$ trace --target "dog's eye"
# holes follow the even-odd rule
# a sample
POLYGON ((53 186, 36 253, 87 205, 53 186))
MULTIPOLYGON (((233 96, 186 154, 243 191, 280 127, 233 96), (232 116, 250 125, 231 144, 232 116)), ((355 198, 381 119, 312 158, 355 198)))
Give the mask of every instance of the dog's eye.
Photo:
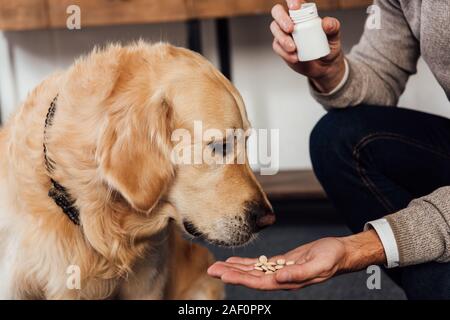
POLYGON ((216 156, 218 154, 222 154, 223 157, 225 157, 231 152, 232 148, 232 147, 231 143, 229 143, 221 141, 217 141, 215 142, 211 142, 209 145, 212 149, 213 156, 216 156))

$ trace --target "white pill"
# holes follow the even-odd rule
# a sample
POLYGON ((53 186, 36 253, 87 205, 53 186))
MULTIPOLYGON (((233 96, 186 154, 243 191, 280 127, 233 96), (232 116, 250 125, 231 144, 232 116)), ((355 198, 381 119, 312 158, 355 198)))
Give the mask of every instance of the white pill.
POLYGON ((264 271, 264 269, 258 266, 254 267, 255 270, 264 271))
POLYGON ((285 265, 286 262, 285 259, 279 259, 275 262, 279 265, 285 265))
POLYGON ((278 270, 284 268, 284 266, 282 265, 278 265, 274 267, 276 268, 274 269, 278 270))
POLYGON ((263 264, 267 263, 268 260, 266 256, 264 255, 263 255, 259 257, 259 262, 263 264))

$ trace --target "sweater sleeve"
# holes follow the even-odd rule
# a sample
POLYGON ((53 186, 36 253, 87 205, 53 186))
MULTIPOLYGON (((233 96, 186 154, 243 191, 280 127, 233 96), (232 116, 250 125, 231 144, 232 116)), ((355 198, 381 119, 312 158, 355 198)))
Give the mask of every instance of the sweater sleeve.
POLYGON ((378 105, 396 105, 400 96, 404 90, 409 76, 416 73, 417 62, 420 55, 420 44, 413 34, 408 23, 398 0, 375 0, 376 11, 381 20, 381 29, 366 28, 359 43, 351 51, 346 57, 348 61, 350 69, 349 77, 345 85, 333 95, 323 95, 316 91, 313 86, 309 86, 313 97, 326 108, 340 108, 357 105, 363 103, 378 105))
POLYGON ((399 252, 400 266, 404 266, 432 261, 442 262, 446 262, 450 261, 450 187, 441 187, 431 194, 427 196, 413 200, 408 207, 398 212, 385 217, 392 228, 399 252))

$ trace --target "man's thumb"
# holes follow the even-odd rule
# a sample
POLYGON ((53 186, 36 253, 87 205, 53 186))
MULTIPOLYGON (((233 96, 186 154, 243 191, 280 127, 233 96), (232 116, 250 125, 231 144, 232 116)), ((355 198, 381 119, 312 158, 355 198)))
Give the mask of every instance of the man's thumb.
POLYGON ((340 26, 340 22, 336 18, 328 17, 324 17, 322 21, 322 25, 323 29, 327 36, 329 40, 330 41, 334 41, 339 40, 340 26))
POLYGON ((301 8, 301 5, 306 1, 302 0, 287 0, 288 9, 291 10, 297 10, 301 8))
POLYGON ((290 271, 288 270, 278 270, 276 274, 275 273, 275 278, 277 282, 282 283, 288 283, 292 282, 292 275, 290 271))
POLYGON ((316 267, 314 263, 310 262, 307 262, 302 264, 295 264, 291 266, 286 266, 285 268, 281 269, 276 272, 275 277, 276 281, 280 283, 298 283, 302 282, 307 281, 315 277, 316 267))

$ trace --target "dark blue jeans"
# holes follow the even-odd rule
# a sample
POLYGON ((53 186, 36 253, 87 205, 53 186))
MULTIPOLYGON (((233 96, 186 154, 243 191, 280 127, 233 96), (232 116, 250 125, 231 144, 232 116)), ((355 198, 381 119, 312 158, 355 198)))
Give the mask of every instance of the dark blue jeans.
MULTIPOLYGON (((406 207, 412 199, 431 193, 439 187, 450 185, 450 119, 410 110, 399 108, 361 105, 361 106, 329 111, 318 123, 311 134, 310 149, 314 171, 330 199, 353 232, 360 232, 367 221, 377 219, 406 207)), ((430 262, 430 263, 388 270, 389 275, 403 288, 410 299, 450 299, 450 263, 442 263, 430 262)))

